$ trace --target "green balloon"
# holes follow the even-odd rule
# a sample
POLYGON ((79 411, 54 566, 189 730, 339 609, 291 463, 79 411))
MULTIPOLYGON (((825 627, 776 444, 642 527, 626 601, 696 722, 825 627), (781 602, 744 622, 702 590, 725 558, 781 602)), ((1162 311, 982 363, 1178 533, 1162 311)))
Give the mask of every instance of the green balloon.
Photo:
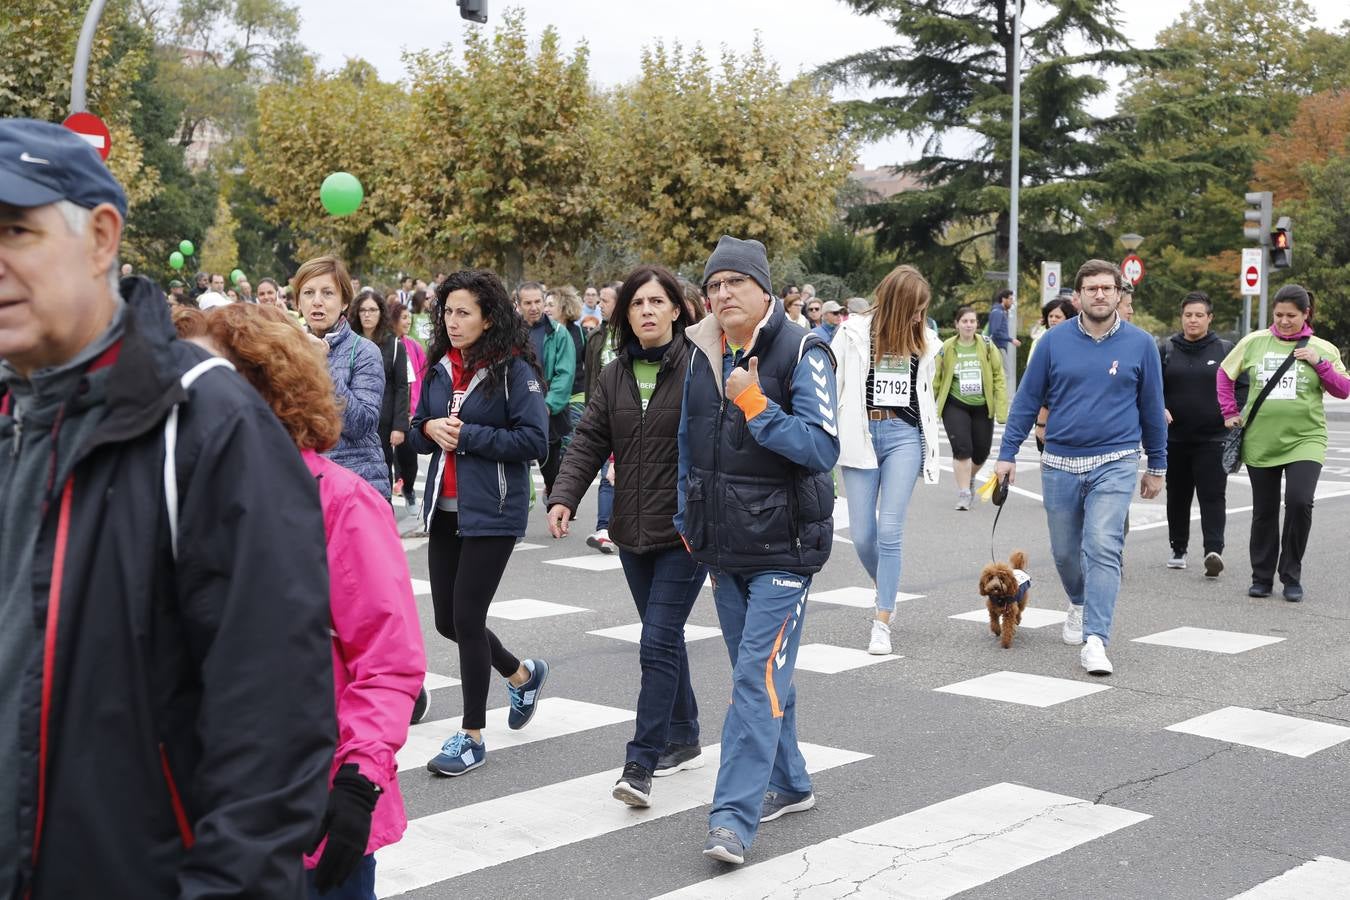
POLYGON ((231 272, 230 276, 232 284, 236 284, 245 277, 245 273, 241 269, 236 269, 231 272))
POLYGON ((359 180, 348 172, 335 172, 326 177, 321 185, 320 198, 325 210, 334 216, 345 216, 354 213, 360 205, 364 197, 364 190, 359 180))
POLYGON ((180 241, 179 250, 184 257, 194 255, 195 248, 193 243, 189 240, 180 241))
POLYGON ((169 260, 169 264, 173 269, 178 270, 182 269, 184 265, 184 256, 181 252, 175 251, 170 254, 169 260))

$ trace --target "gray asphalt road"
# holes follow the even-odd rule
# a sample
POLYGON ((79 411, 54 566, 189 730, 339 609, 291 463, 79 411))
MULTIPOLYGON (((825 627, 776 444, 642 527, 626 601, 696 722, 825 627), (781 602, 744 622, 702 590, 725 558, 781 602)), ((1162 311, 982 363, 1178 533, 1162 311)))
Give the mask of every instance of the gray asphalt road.
MULTIPOLYGON (((651 812, 632 813, 607 796, 632 723, 587 726, 588 706, 571 731, 514 747, 489 728, 489 763, 463 778, 445 780, 413 767, 399 776, 413 828, 396 856, 381 854, 381 896, 415 883, 411 897, 652 897, 687 887, 691 896, 907 896, 990 898, 1229 898, 1264 884, 1265 896, 1350 897, 1350 842, 1350 671, 1344 536, 1350 526, 1350 421, 1336 420, 1305 566, 1306 603, 1247 599, 1250 492, 1241 476, 1229 483, 1227 570, 1216 580, 1200 572, 1198 520, 1189 570, 1166 570, 1168 547, 1161 500, 1135 503, 1110 654, 1117 671, 1107 680, 1085 676, 1056 623, 1020 631, 1011 650, 1002 650, 984 624, 951 617, 981 609, 974 582, 989 554, 992 505, 956 513, 952 483, 917 488, 904 535, 902 590, 919 596, 899 604, 894 658, 830 674, 798 670, 801 740, 866 758, 827 759, 815 779, 819 807, 764 826, 740 874, 704 884, 725 871, 702 857, 711 770, 657 780, 651 812), (1230 653, 1138 641, 1174 629, 1204 629, 1275 641, 1230 653), (938 690, 988 676, 1017 702, 938 690), (1101 689, 1050 704, 1052 692, 1101 689), (1280 874, 1320 857, 1330 857, 1270 885, 1280 874), (411 882, 389 880, 400 866, 411 882)), ((547 657, 553 671, 537 721, 519 736, 559 720, 571 700, 632 713, 637 695, 637 645, 587 633, 637 622, 621 571, 585 571, 549 563, 567 558, 602 559, 577 535, 553 542, 537 509, 526 542, 542 547, 517 551, 496 600, 534 599, 582 610, 522 620, 490 619, 490 625, 517 655, 547 657)), ((1066 600, 1053 571, 1033 454, 1026 456, 994 542, 1000 555, 1022 547, 1030 557, 1033 609, 1061 614, 1066 600)), ((706 745, 716 745, 730 687, 725 647, 716 635, 688 645, 706 745)), ((813 601, 806 616, 804 643, 859 650, 867 645, 869 610, 813 601)), ((841 539, 812 593, 870 586, 851 546, 841 539)), ((454 733, 461 705, 458 686, 434 690, 432 721, 418 730, 437 740, 454 733)), ((431 671, 452 678, 458 669, 455 648, 433 631, 429 597, 420 597, 431 671)), ((716 628, 712 596, 706 591, 690 622, 716 628)), ((413 577, 426 578, 426 549, 411 541, 413 577)), ((579 526, 594 523, 594 492, 579 513, 579 526)), ((489 708, 505 706, 505 689, 495 684, 489 708)), ((1223 637, 1184 631, 1182 642, 1223 637)))

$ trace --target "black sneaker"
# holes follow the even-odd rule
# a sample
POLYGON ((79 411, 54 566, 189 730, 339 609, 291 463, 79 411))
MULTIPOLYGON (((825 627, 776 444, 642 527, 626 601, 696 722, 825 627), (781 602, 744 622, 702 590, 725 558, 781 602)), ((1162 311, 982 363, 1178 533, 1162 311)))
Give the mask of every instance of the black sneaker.
POLYGON ((1283 590, 1283 598, 1289 602, 1301 602, 1304 598, 1304 593, 1302 585, 1296 584, 1285 584, 1283 590))
POLYGON ((422 687, 417 698, 412 712, 410 724, 416 724, 423 721, 429 709, 429 694, 426 688, 422 687))
POLYGON ((1218 552, 1210 551, 1204 556, 1204 562, 1205 576, 1211 578, 1215 578, 1224 570, 1224 563, 1222 557, 1218 552))
POLYGON ((696 744, 685 745, 667 744, 665 749, 658 758, 655 769, 652 774, 656 777, 662 777, 675 774, 680 771, 697 769, 704 765, 700 746, 696 744))
POLYGON ((652 774, 638 762, 632 760, 625 765, 622 775, 612 790, 612 796, 630 806, 641 808, 649 808, 652 783, 652 774))
POLYGON ((1249 588, 1247 593, 1249 597, 1260 598, 1267 598, 1271 596, 1272 592, 1272 585, 1257 582, 1253 582, 1249 588))
POLYGON ((408 492, 404 494, 405 503, 408 507, 416 509, 417 504, 417 500, 415 492, 408 492))

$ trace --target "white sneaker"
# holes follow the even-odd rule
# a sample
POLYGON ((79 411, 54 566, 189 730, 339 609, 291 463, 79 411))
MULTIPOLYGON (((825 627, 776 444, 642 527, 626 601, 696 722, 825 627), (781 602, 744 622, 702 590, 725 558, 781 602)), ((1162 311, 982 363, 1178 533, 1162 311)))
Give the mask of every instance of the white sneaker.
POLYGON ((972 495, 970 491, 963 490, 958 492, 958 496, 954 509, 960 511, 968 511, 971 507, 972 495))
POLYGON ((616 547, 610 538, 607 529, 599 529, 587 538, 587 545, 605 554, 614 554, 616 547))
POLYGON ((1089 675, 1102 676, 1113 674, 1113 667, 1105 652, 1104 646, 1100 637, 1093 635, 1087 638, 1080 652, 1080 662, 1089 675))
POLYGON ((1062 631, 1062 638, 1065 643, 1071 645, 1078 645, 1083 643, 1083 607, 1070 604, 1065 622, 1062 631))
POLYGON ((1173 552, 1166 565, 1170 569, 1187 569, 1187 564, 1184 553, 1173 552))
POLYGON ((868 653, 874 655, 888 655, 892 653, 891 630, 889 624, 878 619, 872 619, 871 637, 868 648, 868 653))

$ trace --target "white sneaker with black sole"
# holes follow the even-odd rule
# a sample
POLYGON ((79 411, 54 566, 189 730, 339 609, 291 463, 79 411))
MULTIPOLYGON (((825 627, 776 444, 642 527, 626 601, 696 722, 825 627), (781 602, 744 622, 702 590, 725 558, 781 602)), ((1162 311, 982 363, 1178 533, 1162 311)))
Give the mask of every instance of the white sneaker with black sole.
POLYGON ((1062 638, 1065 643, 1071 645, 1079 645, 1083 643, 1083 606, 1070 604, 1062 630, 1062 638))
POLYGON ((1166 564, 1167 569, 1174 569, 1183 570, 1187 568, 1186 558, 1184 553, 1173 552, 1166 564))
POLYGON ((1104 676, 1112 674, 1113 668, 1106 654, 1103 643, 1100 637, 1093 635, 1088 636, 1080 652, 1080 662, 1088 674, 1095 676, 1104 676))

